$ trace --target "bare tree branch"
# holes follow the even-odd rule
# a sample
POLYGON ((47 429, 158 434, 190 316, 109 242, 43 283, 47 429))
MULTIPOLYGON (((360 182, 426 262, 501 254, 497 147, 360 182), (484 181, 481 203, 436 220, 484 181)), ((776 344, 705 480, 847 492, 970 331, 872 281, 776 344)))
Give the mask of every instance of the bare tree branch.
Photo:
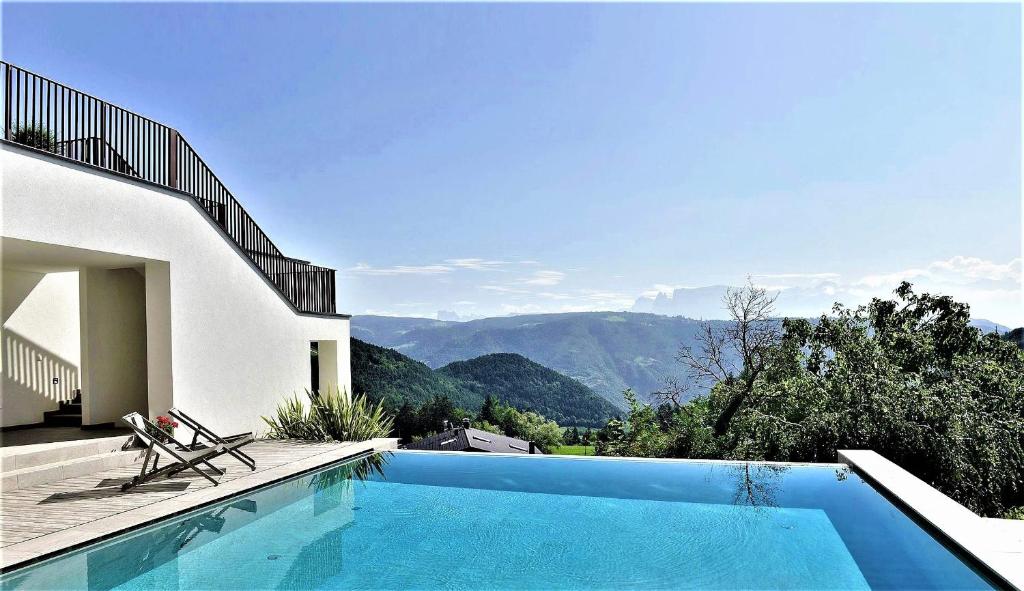
POLYGON ((767 363, 766 353, 780 338, 780 324, 774 316, 777 294, 756 286, 748 279, 747 285, 739 289, 729 288, 723 298, 723 304, 732 321, 724 325, 704 322, 697 336, 697 347, 681 347, 675 358, 686 368, 687 375, 693 383, 706 387, 722 382, 730 384, 739 383, 740 387, 716 422, 715 431, 717 435, 723 434, 732 418, 752 391, 755 383, 767 363))
POLYGON ((690 386, 686 381, 680 381, 676 376, 670 376, 663 380, 664 385, 662 389, 653 393, 653 397, 662 403, 669 403, 676 407, 680 406, 686 401, 690 386))

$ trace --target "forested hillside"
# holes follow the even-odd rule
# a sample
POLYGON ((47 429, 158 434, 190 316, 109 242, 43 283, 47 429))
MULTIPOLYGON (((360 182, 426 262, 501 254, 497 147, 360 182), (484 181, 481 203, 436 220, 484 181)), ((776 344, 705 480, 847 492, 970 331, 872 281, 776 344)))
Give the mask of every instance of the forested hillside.
POLYGON ((596 394, 583 384, 517 354, 501 353, 482 356, 466 361, 454 362, 439 369, 434 372, 457 380, 465 388, 479 395, 482 401, 488 394, 521 410, 532 410, 562 425, 601 426, 608 418, 620 413, 616 407, 596 394))
POLYGON ((396 409, 406 402, 417 407, 437 397, 446 397, 457 407, 474 413, 480 410, 487 395, 523 411, 532 410, 564 426, 600 426, 617 413, 617 409, 581 383, 519 355, 509 354, 489 355, 457 363, 435 370, 396 351, 367 343, 353 338, 351 344, 353 390, 357 393, 365 393, 375 400, 384 400, 390 408, 396 409))
POLYGON ((397 408, 405 402, 418 406, 437 396, 448 397, 456 407, 478 410, 482 404, 483 398, 448 377, 436 373, 426 365, 391 349, 377 346, 352 338, 351 343, 352 391, 357 394, 366 394, 375 400, 384 400, 391 408, 397 408))

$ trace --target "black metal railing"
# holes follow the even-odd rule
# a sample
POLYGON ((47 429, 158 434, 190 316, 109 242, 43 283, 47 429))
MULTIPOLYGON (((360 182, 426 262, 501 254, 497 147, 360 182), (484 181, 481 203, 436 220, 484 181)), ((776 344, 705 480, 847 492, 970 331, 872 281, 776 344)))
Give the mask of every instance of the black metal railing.
POLYGON ((300 312, 335 314, 335 271, 284 255, 188 143, 175 129, 8 63, 0 61, 3 90, 3 139, 126 176, 157 184, 190 195, 215 222, 300 312))

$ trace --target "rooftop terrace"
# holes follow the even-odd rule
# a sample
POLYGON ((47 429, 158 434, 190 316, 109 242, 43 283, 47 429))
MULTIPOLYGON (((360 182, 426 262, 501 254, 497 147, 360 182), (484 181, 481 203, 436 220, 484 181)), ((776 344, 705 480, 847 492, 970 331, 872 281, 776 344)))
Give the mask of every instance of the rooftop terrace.
POLYGON ((113 174, 186 194, 196 201, 218 228, 251 260, 253 264, 298 312, 325 315, 336 315, 335 270, 284 255, 196 151, 176 129, 6 62, 0 62, 0 80, 3 86, 3 140, 44 152, 57 157, 104 170, 113 174))

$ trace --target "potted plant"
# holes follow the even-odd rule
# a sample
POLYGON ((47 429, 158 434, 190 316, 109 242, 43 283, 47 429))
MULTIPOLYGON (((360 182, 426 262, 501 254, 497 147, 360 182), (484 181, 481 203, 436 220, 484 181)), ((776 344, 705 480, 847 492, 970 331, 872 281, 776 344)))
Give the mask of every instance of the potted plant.
POLYGON ((147 429, 152 437, 156 438, 163 442, 167 442, 173 435, 174 429, 178 427, 178 423, 165 415, 156 416, 156 430, 150 427, 147 429))

